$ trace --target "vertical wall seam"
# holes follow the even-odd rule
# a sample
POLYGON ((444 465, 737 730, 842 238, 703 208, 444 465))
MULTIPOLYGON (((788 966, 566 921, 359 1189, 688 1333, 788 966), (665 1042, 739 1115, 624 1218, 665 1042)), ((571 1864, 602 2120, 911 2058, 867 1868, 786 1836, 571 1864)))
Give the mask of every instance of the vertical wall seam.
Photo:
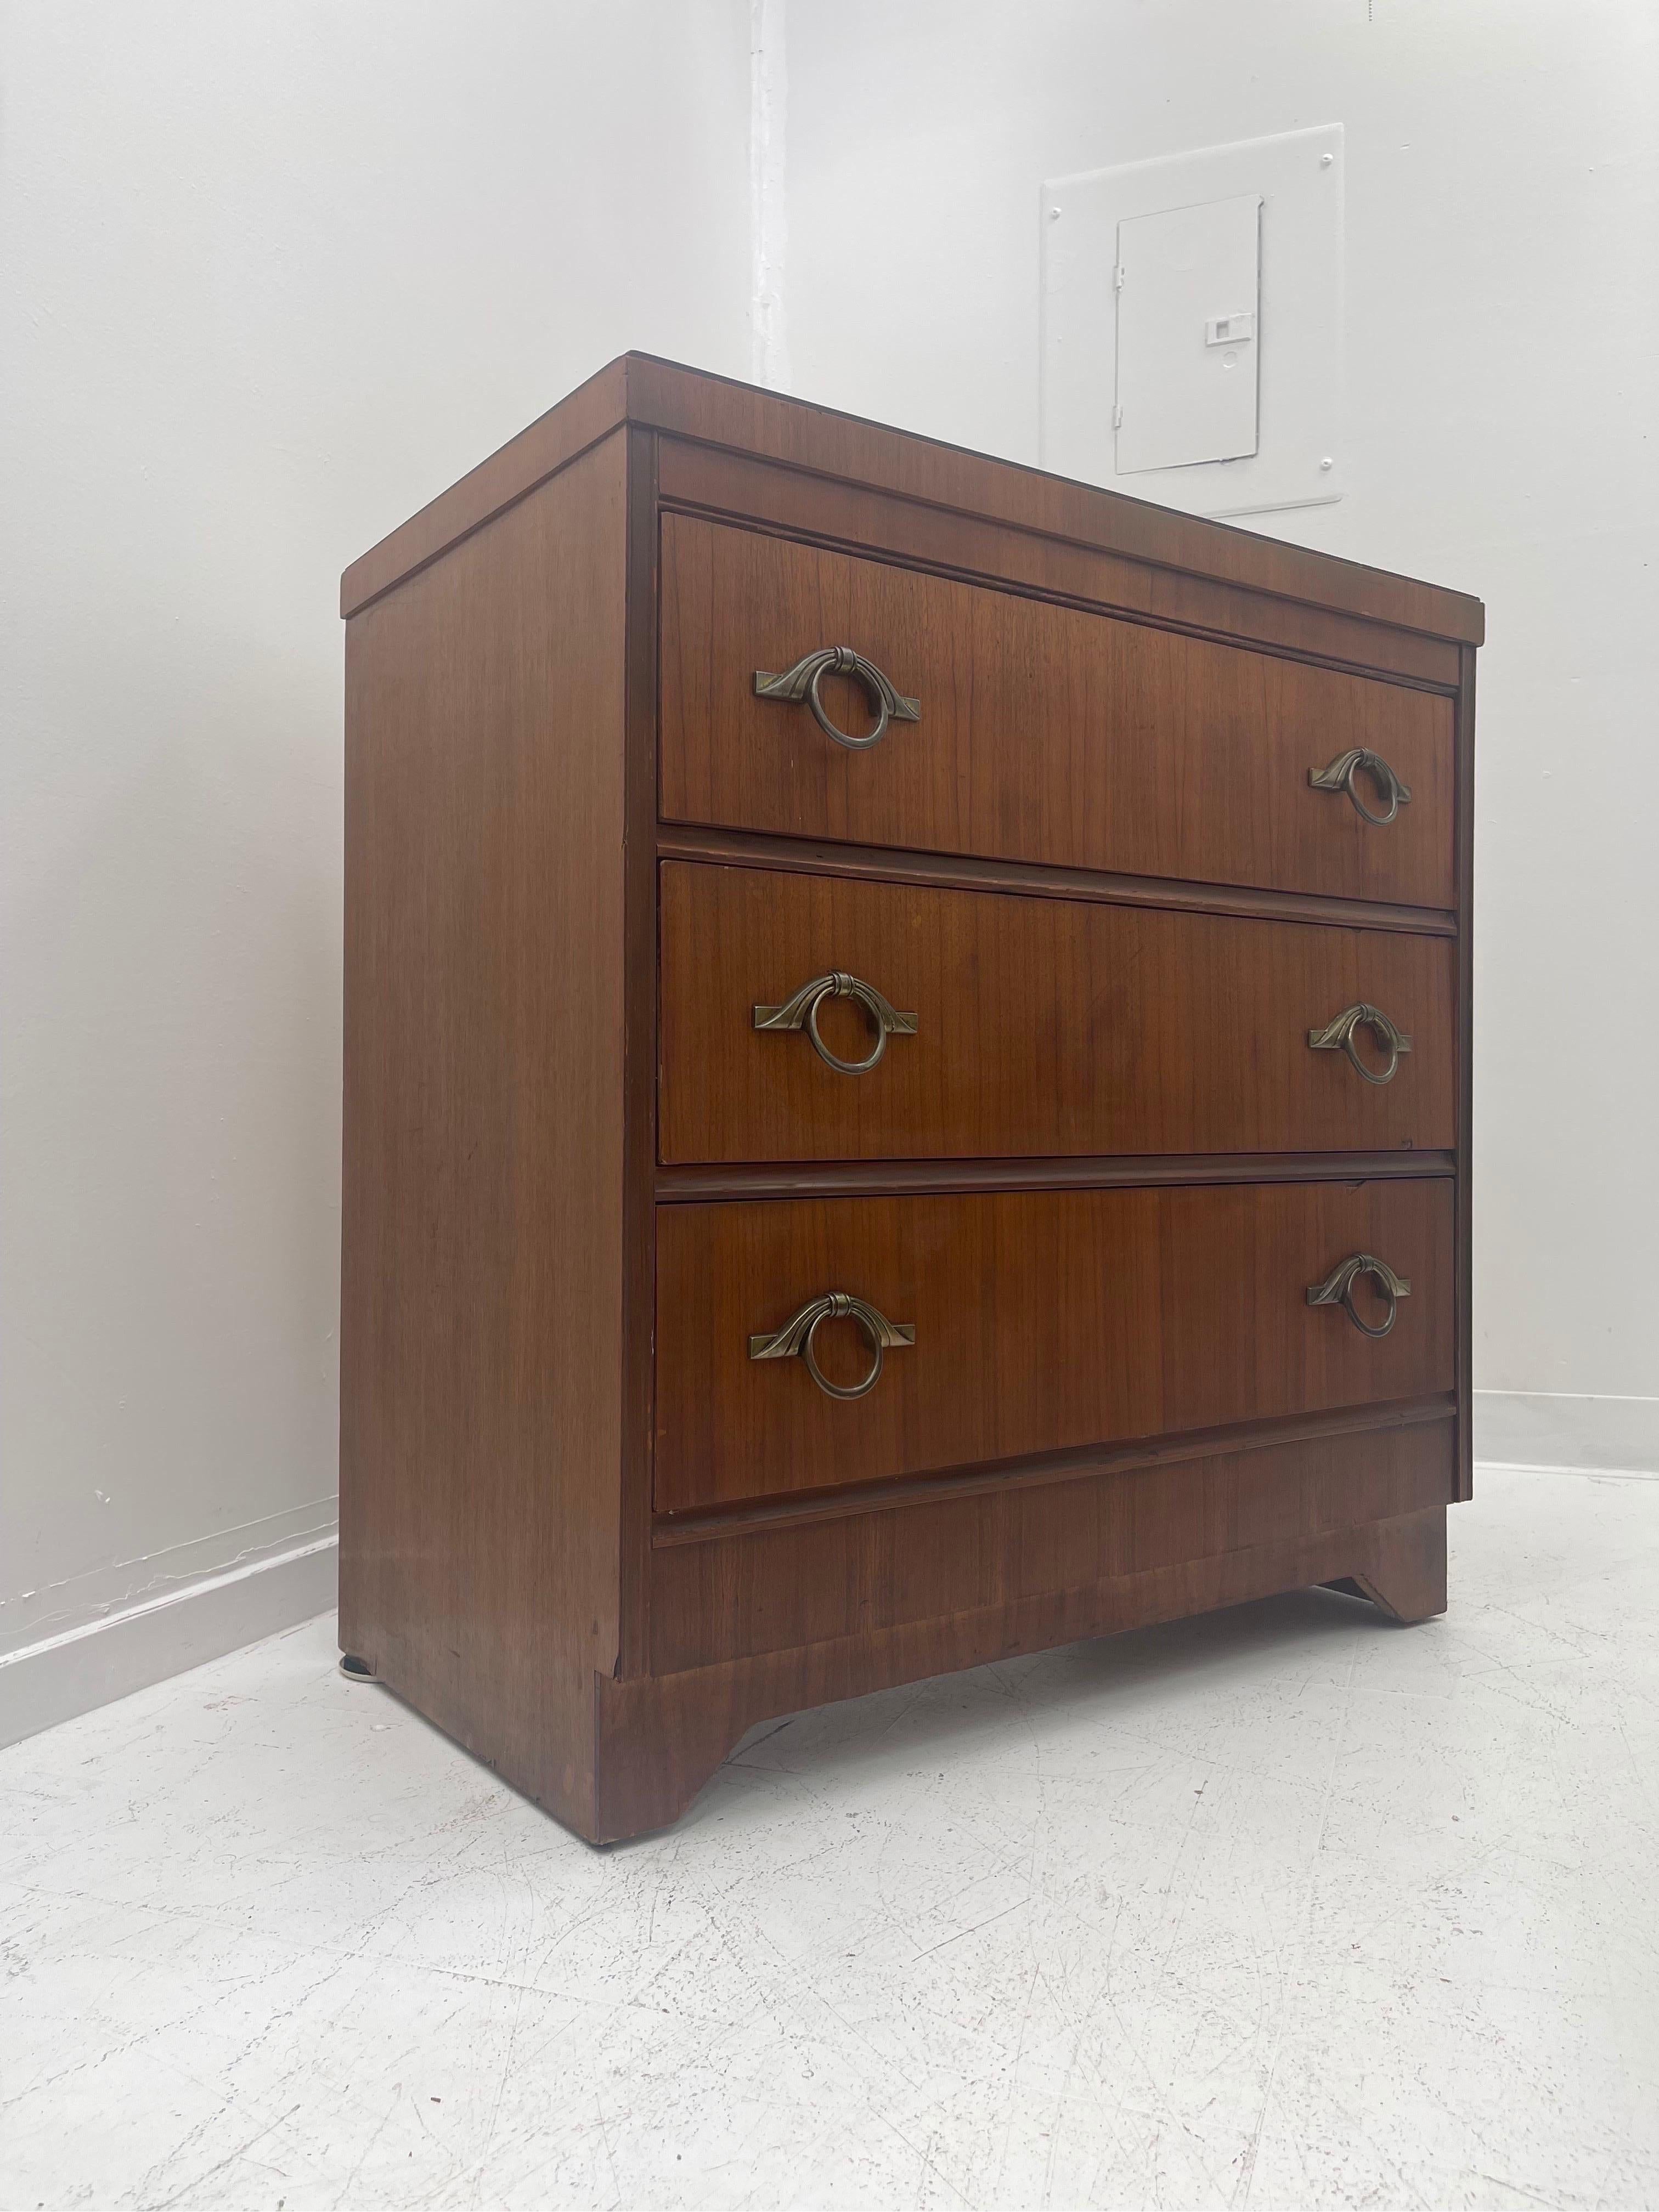
POLYGON ((750 0, 750 124, 751 375, 756 382, 771 389, 787 390, 790 381, 784 306, 784 264, 787 247, 785 165, 787 104, 786 0, 750 0))

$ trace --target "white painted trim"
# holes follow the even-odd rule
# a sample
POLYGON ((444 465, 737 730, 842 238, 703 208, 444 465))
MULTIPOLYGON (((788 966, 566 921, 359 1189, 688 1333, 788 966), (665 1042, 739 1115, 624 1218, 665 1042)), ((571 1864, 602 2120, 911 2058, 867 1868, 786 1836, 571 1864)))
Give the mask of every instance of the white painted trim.
POLYGON ((785 162, 787 106, 786 0, 750 0, 750 157, 751 282, 751 372, 754 382, 772 389, 788 390, 790 378, 783 294, 783 274, 787 245, 785 162))
POLYGON ((185 1590, 216 1577, 323 1541, 337 1533, 338 1498, 332 1493, 234 1527, 219 1527, 200 1536, 133 1558, 109 1561, 63 1580, 42 1583, 0 1599, 0 1656, 22 1648, 33 1649, 70 1630, 94 1625, 176 1591, 185 1590))
POLYGON ((1659 1474, 1659 1397, 1564 1393, 1478 1390, 1474 1393, 1474 1456, 1480 1462, 1583 1471, 1659 1474))
POLYGON ((1591 1480, 1626 1480, 1646 1481, 1659 1480, 1659 1470, 1576 1466, 1548 1465, 1490 1460, 1476 1462, 1477 1480, 1482 1472, 1571 1475, 1591 1480))
POLYGON ((228 1570, 0 1656, 0 1747, 331 1610, 337 1594, 337 1534, 228 1570))

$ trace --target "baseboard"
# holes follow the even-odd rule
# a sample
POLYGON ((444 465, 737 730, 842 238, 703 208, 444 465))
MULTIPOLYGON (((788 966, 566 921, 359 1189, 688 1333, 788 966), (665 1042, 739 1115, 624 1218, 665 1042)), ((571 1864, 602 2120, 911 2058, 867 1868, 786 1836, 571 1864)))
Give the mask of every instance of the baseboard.
POLYGON ((337 1536, 331 1535, 202 1580, 0 1656, 0 1747, 332 1609, 337 1596, 337 1536))
POLYGON ((1474 1452, 1477 1462, 1615 1472, 1659 1473, 1659 1397, 1477 1390, 1473 1394, 1474 1452))
POLYGON ((296 1502, 250 1521, 214 1523, 193 1537, 169 1540, 134 1556, 115 1552, 68 1576, 32 1575, 28 1589, 14 1586, 23 1568, 7 1560, 7 1584, 0 1589, 0 1659, 130 1612, 173 1593, 187 1591, 242 1569, 313 1547, 338 1532, 338 1496, 331 1494, 296 1502))

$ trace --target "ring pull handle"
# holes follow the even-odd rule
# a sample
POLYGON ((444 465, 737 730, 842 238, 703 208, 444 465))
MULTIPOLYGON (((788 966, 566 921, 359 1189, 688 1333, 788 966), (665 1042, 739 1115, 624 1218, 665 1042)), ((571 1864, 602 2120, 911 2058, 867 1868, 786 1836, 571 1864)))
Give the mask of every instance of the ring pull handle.
POLYGON ((865 1299, 841 1291, 833 1291, 807 1301, 777 1332, 750 1335, 748 1341, 749 1358, 757 1361, 800 1356, 819 1389, 830 1397, 844 1401, 858 1400, 872 1389, 882 1374, 886 1349, 915 1345, 915 1325, 891 1323, 865 1299), (842 1386, 828 1380, 817 1364, 813 1346, 817 1329, 825 1320, 852 1318, 875 1356, 868 1372, 854 1386, 842 1386))
POLYGON ((1394 1079, 1401 1056, 1412 1051, 1412 1041, 1383 1012, 1366 1002, 1348 1007, 1322 1028, 1310 1029, 1308 1035, 1309 1046, 1316 1050, 1341 1050, 1364 1080, 1376 1085, 1385 1085, 1394 1079), (1388 1056, 1385 1068, 1375 1073, 1360 1056, 1355 1040, 1355 1032, 1361 1028, 1370 1028, 1388 1056))
POLYGON ((1322 770, 1309 770, 1308 781, 1313 788, 1322 791, 1346 791, 1357 811, 1370 824, 1386 827, 1395 820, 1401 805, 1410 802, 1412 793, 1381 755, 1367 748, 1353 748, 1341 754, 1322 770), (1361 796, 1355 778, 1362 770, 1369 776, 1386 803, 1386 813, 1372 812, 1361 796))
POLYGON ((781 1006, 754 1006, 753 1019, 755 1030, 769 1031, 806 1030, 815 1050, 828 1066, 844 1074, 859 1075, 872 1071, 882 1060, 890 1035, 915 1035, 918 1030, 915 1012, 896 1011, 875 988, 844 971, 835 971, 811 980, 781 1006), (852 998, 865 1010, 875 1029, 876 1040, 872 1051, 860 1061, 842 1060, 823 1042, 818 1026, 818 1010, 824 1000, 834 997, 852 998))
POLYGON ((892 721, 920 721, 920 701, 900 694, 876 665, 848 646, 822 647, 803 657, 788 671, 780 673, 756 671, 752 678, 757 696, 793 702, 805 699, 818 726, 836 744, 854 751, 870 749, 880 741, 892 721), (841 730, 830 718, 820 696, 820 680, 826 672, 852 677, 860 684, 877 720, 875 728, 865 737, 854 737, 841 730))
POLYGON ((1369 1338, 1382 1338, 1394 1328, 1399 1299, 1410 1294, 1411 1284, 1399 1277, 1386 1262, 1369 1253, 1359 1253, 1341 1262, 1322 1283, 1309 1286, 1306 1295, 1310 1307, 1341 1304, 1353 1325, 1369 1338), (1368 1274, 1378 1283, 1388 1304, 1387 1318, 1379 1325, 1369 1324, 1357 1310, 1352 1293, 1357 1279, 1368 1274))

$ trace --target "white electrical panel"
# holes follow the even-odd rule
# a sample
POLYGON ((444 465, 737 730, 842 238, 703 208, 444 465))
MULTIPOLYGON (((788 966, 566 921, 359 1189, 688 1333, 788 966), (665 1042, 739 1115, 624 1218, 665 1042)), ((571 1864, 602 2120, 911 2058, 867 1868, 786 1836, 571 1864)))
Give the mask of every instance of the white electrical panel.
POLYGON ((1343 130, 1333 125, 1055 180, 1042 186, 1042 461, 1046 468, 1206 514, 1242 514, 1327 501, 1340 496, 1344 457, 1341 434, 1343 130))
POLYGON ((1120 475, 1247 457, 1257 453, 1257 349, 1255 341, 1259 273, 1259 195, 1247 195, 1121 220, 1116 228, 1115 468, 1120 475))

